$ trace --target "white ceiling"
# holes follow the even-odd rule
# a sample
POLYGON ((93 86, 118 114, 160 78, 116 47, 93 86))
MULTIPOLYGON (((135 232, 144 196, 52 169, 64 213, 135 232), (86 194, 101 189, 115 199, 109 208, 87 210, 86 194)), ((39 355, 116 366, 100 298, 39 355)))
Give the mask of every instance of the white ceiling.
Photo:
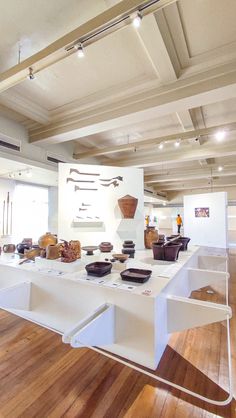
MULTIPOLYGON (((178 0, 170 5, 143 17, 141 27, 136 30, 131 24, 85 47, 85 56, 82 60, 73 54, 39 71, 35 81, 23 80, 0 94, 0 112, 30 127, 29 136, 31 141, 48 144, 72 141, 76 153, 93 152, 104 148, 104 155, 97 157, 97 161, 107 164, 142 166, 145 171, 147 185, 150 176, 156 175, 151 185, 159 191, 170 193, 172 185, 176 190, 176 183, 172 177, 178 174, 180 188, 188 184, 186 177, 188 172, 194 186, 207 187, 209 175, 213 176, 219 165, 224 165, 224 169, 213 181, 219 189, 223 183, 236 184, 236 154, 235 129, 228 133, 223 141, 219 142, 211 135, 202 134, 198 142, 195 135, 183 141, 178 149, 174 147, 174 141, 168 142, 160 152, 158 146, 143 150, 117 152, 115 146, 157 138, 172 134, 176 134, 236 122, 236 0, 178 0), (114 147, 113 152, 106 154, 107 147, 114 147), (162 178, 167 175, 166 183, 162 178), (203 173, 207 177, 202 180, 203 173)), ((20 39, 22 46, 22 59, 30 56, 93 17, 98 20, 97 15, 119 2, 115 0, 52 0, 48 2, 41 0, 35 3, 24 0, 20 2, 0 0, 1 15, 0 25, 3 35, 0 40, 0 67, 2 71, 17 63, 17 50, 20 39)))

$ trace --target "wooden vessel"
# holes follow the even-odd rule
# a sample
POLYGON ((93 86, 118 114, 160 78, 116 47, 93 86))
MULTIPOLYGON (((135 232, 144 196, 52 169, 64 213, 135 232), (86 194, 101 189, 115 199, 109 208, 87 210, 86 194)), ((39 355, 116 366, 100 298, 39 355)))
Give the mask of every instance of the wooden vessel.
POLYGON ((145 231, 144 232, 144 236, 145 248, 148 249, 152 249, 152 244, 153 242, 157 242, 159 239, 158 231, 154 228, 156 227, 148 226, 147 226, 145 231))

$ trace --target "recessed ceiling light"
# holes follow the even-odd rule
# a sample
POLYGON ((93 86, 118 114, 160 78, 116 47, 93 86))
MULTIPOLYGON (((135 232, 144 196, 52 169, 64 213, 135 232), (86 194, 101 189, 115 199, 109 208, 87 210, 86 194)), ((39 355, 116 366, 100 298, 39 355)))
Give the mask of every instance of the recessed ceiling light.
POLYGON ((163 149, 164 145, 163 143, 160 143, 158 147, 159 149, 163 149))
POLYGON ((180 146, 180 141, 178 140, 179 141, 175 141, 174 145, 176 148, 180 146))
POLYGON ((218 169, 219 173, 221 171, 223 171, 223 167, 221 166, 219 166, 218 169))
POLYGON ((219 141, 223 140, 225 138, 226 132, 224 130, 222 131, 223 130, 219 131, 215 134, 215 138, 219 141))
POLYGON ((140 27, 142 18, 142 14, 141 16, 140 12, 138 12, 132 16, 132 22, 133 26, 137 28, 140 27))
POLYGON ((163 202, 162 205, 165 206, 166 206, 166 202, 163 202))

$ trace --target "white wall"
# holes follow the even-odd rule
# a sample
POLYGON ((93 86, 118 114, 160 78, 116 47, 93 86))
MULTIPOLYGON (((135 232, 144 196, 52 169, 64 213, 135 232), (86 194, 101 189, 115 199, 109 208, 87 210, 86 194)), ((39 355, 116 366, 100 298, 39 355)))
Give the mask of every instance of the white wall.
POLYGON ((185 236, 191 237, 191 243, 193 244, 213 247, 222 248, 227 248, 227 197, 227 193, 223 192, 219 192, 215 193, 208 193, 184 196, 184 226, 185 236), (208 207, 210 215, 211 216, 199 218, 195 217, 195 209, 200 207, 208 207))
POLYGON ((58 234, 58 187, 49 187, 48 190, 48 207, 49 211, 48 216, 48 231, 49 231, 54 234, 58 234))
MULTIPOLYGON (((110 241, 114 246, 114 250, 121 252, 121 244, 126 239, 134 240, 137 249, 144 249, 144 218, 143 187, 143 170, 131 168, 124 168, 93 165, 67 164, 59 164, 59 203, 58 232, 59 238, 66 239, 76 239, 80 240, 83 246, 88 245, 98 245, 103 241, 110 241), (134 219, 123 219, 121 212, 118 206, 118 199, 128 194, 138 199, 138 204, 134 219), (66 177, 71 177, 82 180, 95 180, 95 183, 77 183, 81 187, 98 188, 98 191, 74 191, 75 183, 70 182, 66 183, 66 177), (98 225, 95 223, 85 224, 86 220, 76 224, 73 221, 77 215, 86 217, 87 212, 91 216, 99 215, 103 225, 98 225), (123 176, 123 181, 119 182, 119 186, 114 188, 114 186, 105 187, 101 186, 99 178, 103 179, 108 179, 117 176, 123 176), (79 176, 75 174, 69 175, 70 168, 75 168, 87 173, 98 173, 101 175, 96 177, 88 176, 79 176), (81 202, 91 204, 88 211, 84 211, 79 212, 79 208, 83 206, 81 202)), ((91 222, 95 222, 94 218, 91 222)))

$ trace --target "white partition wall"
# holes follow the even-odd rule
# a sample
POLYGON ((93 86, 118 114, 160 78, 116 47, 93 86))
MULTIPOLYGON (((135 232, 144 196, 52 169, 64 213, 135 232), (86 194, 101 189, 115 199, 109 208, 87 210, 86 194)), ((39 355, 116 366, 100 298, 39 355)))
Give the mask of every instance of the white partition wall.
POLYGON ((143 170, 132 168, 125 168, 97 165, 65 164, 59 164, 59 199, 58 222, 58 232, 59 238, 68 240, 72 239, 76 239, 80 240, 82 245, 98 245, 103 241, 110 241, 114 246, 114 250, 120 251, 123 240, 132 239, 136 244, 136 249, 144 249, 144 213, 143 190, 143 170), (130 195, 138 199, 138 205, 133 219, 124 219, 118 205, 118 199, 126 195, 130 195), (72 169, 78 170, 81 175, 72 169))
POLYGON ((228 244, 227 239, 227 192, 215 192, 213 193, 208 193, 184 196, 184 232, 185 236, 189 236, 191 239, 191 243, 197 245, 221 248, 227 248, 228 244))

